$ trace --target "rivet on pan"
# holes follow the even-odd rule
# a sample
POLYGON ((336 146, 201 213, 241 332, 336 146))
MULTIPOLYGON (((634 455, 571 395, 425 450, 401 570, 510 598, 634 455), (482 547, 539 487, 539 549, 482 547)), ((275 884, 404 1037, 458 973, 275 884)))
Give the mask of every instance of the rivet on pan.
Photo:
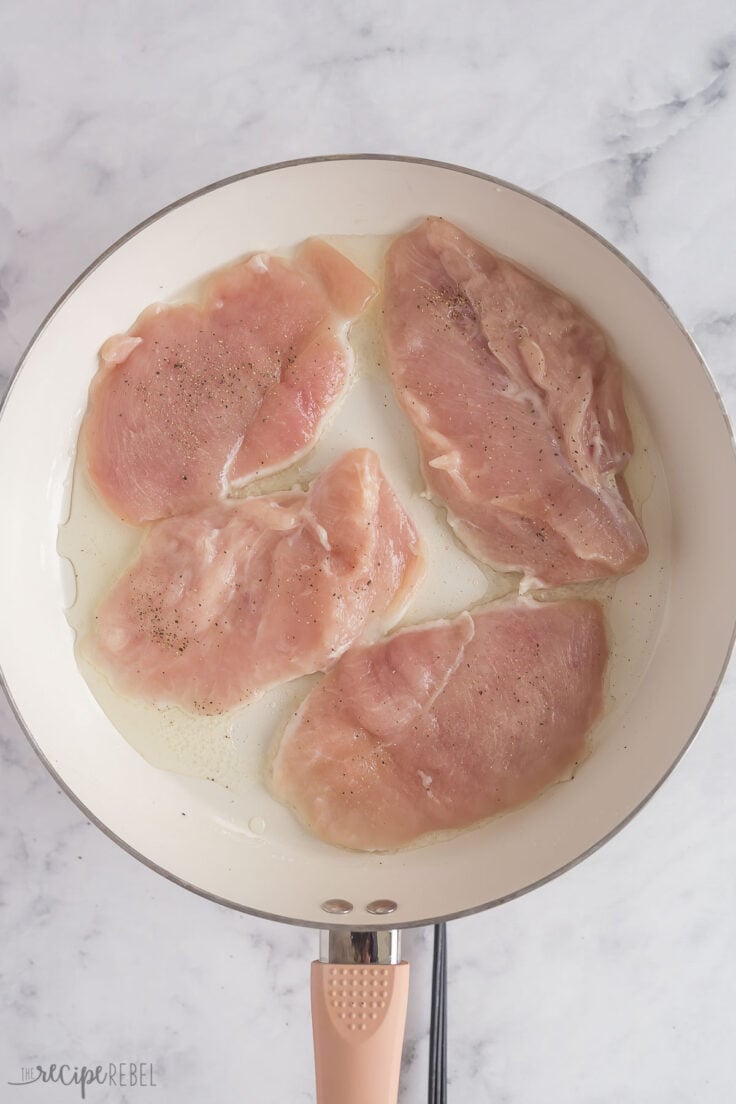
POLYGON ((353 905, 348 901, 340 899, 330 899, 325 901, 321 904, 321 908, 324 912, 335 915, 344 915, 350 913, 353 909, 353 905))
POLYGON ((379 915, 385 915, 395 912, 398 907, 396 901, 385 899, 380 899, 370 903, 365 907, 369 913, 379 915))

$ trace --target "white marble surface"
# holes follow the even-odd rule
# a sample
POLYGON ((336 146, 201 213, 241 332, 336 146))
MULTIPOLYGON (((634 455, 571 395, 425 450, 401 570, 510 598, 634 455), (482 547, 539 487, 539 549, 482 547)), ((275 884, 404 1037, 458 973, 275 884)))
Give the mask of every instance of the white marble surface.
MULTIPOLYGON (((3 0, 0 9, 0 366, 3 382, 39 320, 76 274, 124 230, 173 198, 223 176, 264 163, 323 152, 383 151, 456 161, 503 176, 559 202, 609 237, 648 272, 696 334, 736 414, 736 142, 736 13, 728 0, 598 0, 353 3, 154 0, 147 4, 3 0)), ((736 1027, 736 802, 736 680, 732 673, 692 751, 663 791, 622 835, 575 871, 525 899, 450 927, 450 1094, 452 1101, 524 1104, 723 1104, 736 1098, 733 1040, 736 1027)), ((152 1060, 158 1089, 90 1091, 92 1101, 293 1102, 313 1100, 306 973, 315 935, 243 917, 189 895, 137 864, 86 822, 44 771, 6 708, 1 717, 2 1005, 0 1012, 0 1101, 78 1099, 75 1089, 6 1086, 28 1062, 152 1060)), ((401 1100, 425 1099, 429 937, 418 931, 405 939, 414 974, 401 1100)))

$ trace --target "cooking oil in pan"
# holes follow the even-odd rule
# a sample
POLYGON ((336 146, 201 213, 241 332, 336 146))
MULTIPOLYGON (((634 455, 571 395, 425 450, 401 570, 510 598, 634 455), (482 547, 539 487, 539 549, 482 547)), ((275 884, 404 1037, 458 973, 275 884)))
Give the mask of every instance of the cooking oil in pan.
MULTIPOLYGON (((134 558, 145 531, 122 523, 101 501, 87 479, 83 455, 78 455, 74 473, 69 518, 59 531, 59 553, 72 564, 74 578, 67 617, 75 632, 77 661, 93 695, 117 730, 154 766, 226 787, 233 797, 229 825, 252 836, 287 840, 304 831, 290 812, 272 798, 267 785, 268 767, 276 738, 319 676, 306 677, 270 691, 257 701, 229 714, 209 717, 131 699, 117 693, 84 656, 83 639, 91 630, 95 610, 106 592, 134 558)), ((394 398, 385 369, 380 335, 380 299, 352 328, 350 339, 356 358, 355 378, 349 393, 314 450, 296 465, 249 488, 247 493, 264 493, 306 484, 346 449, 368 446, 376 450, 387 475, 422 536, 428 572, 400 624, 407 625, 456 614, 462 610, 515 592, 519 579, 479 565, 460 547, 446 521, 444 510, 425 494, 414 437, 394 398)), ((572 593, 598 598, 607 611, 611 657, 607 678, 607 704, 604 718, 592 735, 590 748, 623 710, 644 673, 657 636, 667 596, 670 520, 667 486, 661 461, 633 385, 627 381, 626 400, 635 440, 634 456, 627 470, 627 480, 650 545, 649 560, 629 577, 548 591, 543 600, 572 593)), ((332 238, 333 244, 378 280, 388 239, 367 236, 332 238)))

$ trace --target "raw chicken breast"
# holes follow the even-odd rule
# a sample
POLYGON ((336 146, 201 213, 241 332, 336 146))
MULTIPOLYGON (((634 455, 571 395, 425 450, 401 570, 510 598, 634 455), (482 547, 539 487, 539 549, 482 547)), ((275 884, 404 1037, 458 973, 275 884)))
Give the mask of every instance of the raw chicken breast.
POLYGON ((352 647, 309 695, 284 734, 273 763, 272 786, 277 798, 291 806, 314 833, 330 843, 363 850, 382 850, 400 847, 431 831, 463 828, 527 801, 567 774, 586 752, 586 735, 601 711, 607 644, 600 605, 590 601, 539 602, 523 598, 491 605, 470 615, 406 629, 373 645, 352 647))
POLYGON ((108 505, 126 521, 138 524, 198 508, 231 489, 288 465, 313 447, 323 425, 348 386, 354 357, 345 339, 348 323, 359 315, 375 292, 373 282, 337 251, 316 239, 304 244, 293 264, 261 253, 217 273, 206 282, 200 304, 155 305, 144 311, 128 334, 111 338, 101 349, 99 370, 92 384, 84 430, 88 468, 93 482, 108 505))
POLYGON ((91 638, 86 643, 87 654, 121 692, 209 714, 223 712, 257 696, 272 685, 329 667, 366 628, 396 621, 424 569, 417 533, 383 474, 376 454, 369 450, 347 452, 316 479, 307 493, 298 491, 220 503, 190 514, 157 522, 145 536, 139 558, 101 604, 91 638))
POLYGON ((622 473, 632 449, 631 432, 623 402, 619 366, 610 353, 603 334, 587 316, 555 290, 486 249, 446 221, 432 217, 395 241, 387 257, 384 327, 389 365, 398 397, 417 434, 425 479, 431 493, 447 505, 451 524, 472 555, 503 570, 524 572, 524 586, 565 584, 629 572, 647 557, 647 543, 633 512, 622 473))

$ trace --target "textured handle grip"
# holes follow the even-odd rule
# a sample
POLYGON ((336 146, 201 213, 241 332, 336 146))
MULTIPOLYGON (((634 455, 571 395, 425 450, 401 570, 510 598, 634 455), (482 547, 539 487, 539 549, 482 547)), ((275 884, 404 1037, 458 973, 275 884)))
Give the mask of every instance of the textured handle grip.
POLYGON ((408 997, 409 965, 405 962, 390 966, 336 965, 314 961, 312 965, 311 991, 317 1096, 317 1104, 396 1104, 408 997))

